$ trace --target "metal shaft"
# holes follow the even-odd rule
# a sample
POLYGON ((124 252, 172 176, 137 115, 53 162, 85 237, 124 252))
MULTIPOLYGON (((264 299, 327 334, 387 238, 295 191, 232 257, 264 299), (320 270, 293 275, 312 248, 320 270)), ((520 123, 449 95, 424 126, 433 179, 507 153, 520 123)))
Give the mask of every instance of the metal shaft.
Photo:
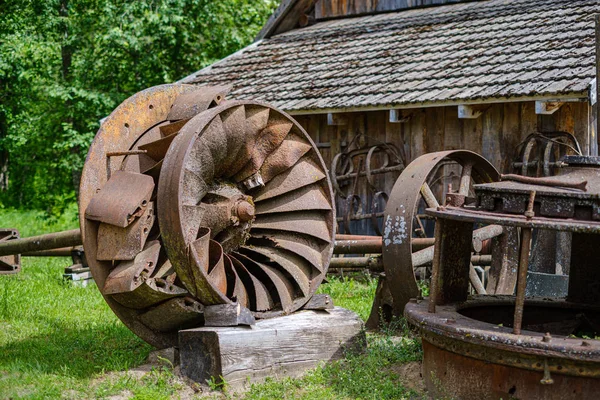
POLYGON ((500 176, 502 181, 513 181, 527 184, 543 186, 556 187, 573 188, 581 190, 586 192, 587 180, 577 182, 565 181, 559 181, 554 179, 544 178, 540 178, 524 176, 512 174, 504 174, 500 176))
POLYGON ((331 269, 363 269, 367 268, 373 271, 383 271, 383 266, 382 262, 381 257, 345 257, 343 258, 335 257, 331 259, 329 267, 331 269))
POLYGON ((521 234, 522 232, 521 250, 519 259, 517 283, 517 290, 515 302, 514 320, 513 327, 513 334, 520 334, 521 330, 525 297, 526 282, 529 258, 529 254, 532 232, 532 228, 523 228, 521 234))
POLYGON ((4 241, 0 243, 0 256, 2 256, 40 251, 45 250, 56 249, 64 247, 69 247, 82 245, 82 239, 80 229, 75 229, 73 230, 65 231, 30 237, 4 241))
MULTIPOLYGON (((436 309, 436 305, 438 294, 438 280, 441 261, 441 245, 436 246, 433 259, 432 272, 430 287, 430 291, 428 309, 428 313, 435 313, 436 309)), ((437 243, 441 244, 442 236, 443 229, 445 224, 443 219, 438 219, 435 226, 434 236, 437 243)))
MULTIPOLYGON (((336 235, 334 250, 334 254, 378 254, 382 253, 382 237, 378 236, 364 236, 356 235, 358 238, 353 238, 354 235, 336 235), (340 237, 349 238, 341 240, 340 237)), ((434 238, 414 238, 410 240, 414 251, 420 250, 434 245, 434 238)))
MULTIPOLYGON (((513 329, 513 334, 520 334, 521 332, 524 305, 525 299, 526 283, 532 234, 532 228, 522 228, 521 235, 521 245, 518 268, 517 287, 514 316, 513 329)), ((525 216, 529 219, 533 218, 534 214, 534 204, 536 193, 536 191, 531 191, 525 216)))
POLYGON ((73 250, 82 250, 82 248, 78 246, 71 247, 66 247, 54 249, 35 251, 23 253, 20 255, 23 257, 66 257, 64 256, 71 257, 73 250))

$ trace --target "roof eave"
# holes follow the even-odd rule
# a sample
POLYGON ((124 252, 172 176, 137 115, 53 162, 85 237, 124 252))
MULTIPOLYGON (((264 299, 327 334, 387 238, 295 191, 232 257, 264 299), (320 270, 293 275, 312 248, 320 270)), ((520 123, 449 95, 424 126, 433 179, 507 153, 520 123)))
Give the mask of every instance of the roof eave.
POLYGON ((392 109, 404 109, 427 108, 466 105, 509 103, 533 101, 549 101, 572 102, 589 102, 589 94, 587 92, 574 92, 559 94, 545 94, 530 96, 500 97, 465 100, 436 101, 416 103, 393 103, 380 105, 351 107, 305 109, 293 110, 289 110, 282 107, 283 110, 292 115, 324 114, 331 113, 365 112, 389 110, 392 109))

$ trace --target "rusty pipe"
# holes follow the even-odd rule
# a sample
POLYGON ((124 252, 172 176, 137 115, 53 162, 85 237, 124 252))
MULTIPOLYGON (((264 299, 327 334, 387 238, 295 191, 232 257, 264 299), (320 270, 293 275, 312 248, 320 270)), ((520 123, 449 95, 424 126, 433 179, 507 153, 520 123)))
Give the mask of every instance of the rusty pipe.
POLYGON ((336 241, 341 240, 370 240, 381 239, 381 236, 360 235, 344 234, 337 234, 336 233, 335 238, 336 241))
MULTIPOLYGON (((378 236, 340 235, 336 235, 336 237, 333 254, 382 254, 382 237, 378 236), (353 238, 351 239, 338 239, 341 237, 351 237, 356 236, 359 238, 357 239, 353 238)), ((413 238, 411 241, 413 251, 417 251, 430 246, 434 246, 434 238, 413 238)))
POLYGON ((579 189, 579 190, 586 191, 587 181, 588 180, 576 182, 566 181, 561 181, 549 178, 543 178, 531 177, 513 174, 502 174, 500 177, 501 181, 513 181, 527 184, 543 186, 554 187, 559 187, 579 189))
POLYGON ((0 242, 0 257, 3 256, 42 251, 43 250, 57 249, 65 247, 79 246, 82 245, 82 239, 80 229, 75 229, 73 230, 58 232, 18 239, 4 241, 0 242))
POLYGON ((80 252, 84 250, 79 246, 73 246, 71 247, 65 247, 54 249, 35 251, 23 253, 20 255, 23 257, 70 257, 73 251, 79 250, 80 252))
POLYGON ((374 257, 336 257, 332 258, 328 269, 363 269, 367 268, 372 271, 377 272, 377 271, 382 272, 383 270, 383 265, 382 260, 380 256, 374 257))

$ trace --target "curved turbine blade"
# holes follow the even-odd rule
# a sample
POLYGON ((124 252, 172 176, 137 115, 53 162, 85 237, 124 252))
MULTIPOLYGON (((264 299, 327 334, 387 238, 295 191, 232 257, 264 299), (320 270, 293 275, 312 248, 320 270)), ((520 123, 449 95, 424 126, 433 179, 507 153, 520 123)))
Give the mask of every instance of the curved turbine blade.
POLYGON ((325 175, 312 159, 305 156, 293 167, 287 171, 276 176, 267 184, 256 191, 253 195, 254 202, 260 202, 289 192, 297 189, 320 181, 325 178, 325 175))
POLYGON ((310 185, 271 199, 267 201, 263 201, 256 204, 256 214, 266 214, 298 211, 319 210, 331 210, 332 208, 328 199, 323 193, 321 188, 316 185, 310 185))

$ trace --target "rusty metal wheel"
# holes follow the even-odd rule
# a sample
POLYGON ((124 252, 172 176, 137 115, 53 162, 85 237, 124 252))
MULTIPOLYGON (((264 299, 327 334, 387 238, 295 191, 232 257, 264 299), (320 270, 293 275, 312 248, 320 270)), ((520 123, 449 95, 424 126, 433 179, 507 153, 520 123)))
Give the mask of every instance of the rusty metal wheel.
POLYGON ((402 315, 405 304, 412 298, 419 296, 421 291, 416 274, 423 280, 427 279, 427 274, 423 267, 433 259, 433 246, 413 252, 414 238, 433 237, 434 220, 426 221, 421 217, 425 208, 436 207, 444 203, 448 192, 448 184, 452 182, 452 187, 457 188, 457 193, 452 193, 453 201, 460 199, 465 200, 472 191, 472 184, 499 181, 499 173, 486 159, 475 153, 463 150, 428 153, 410 163, 402 173, 394 185, 384 212, 383 257, 387 285, 392 295, 395 315, 402 315))
POLYGON ((166 152, 170 136, 176 133, 183 124, 193 116, 221 102, 227 92, 222 88, 200 88, 189 85, 162 85, 144 90, 127 99, 106 118, 90 147, 81 177, 79 211, 84 248, 93 277, 109 306, 131 331, 158 348, 172 346, 177 340, 176 328, 202 324, 202 305, 190 296, 184 288, 176 284, 160 239, 160 234, 155 216, 156 204, 156 182, 161 169, 160 152, 166 152), (163 139, 161 146, 147 145, 163 139))
POLYGON ((181 85, 164 85, 141 91, 125 101, 104 121, 91 147, 82 173, 79 210, 85 251, 94 278, 108 304, 129 329, 158 348, 176 345, 178 329, 202 325, 204 306, 235 300, 253 310, 258 317, 268 317, 294 311, 308 301, 324 277, 332 252, 334 213, 331 187, 318 151, 301 127, 286 114, 260 103, 223 102, 226 89, 181 85))
POLYGON ((307 302, 324 277, 333 248, 334 220, 332 190, 321 156, 305 131, 288 115, 263 103, 232 101, 207 111, 190 120, 181 130, 166 155, 158 189, 158 216, 167 252, 181 282, 203 304, 219 304, 236 300, 260 317, 269 317, 292 312, 307 302))

